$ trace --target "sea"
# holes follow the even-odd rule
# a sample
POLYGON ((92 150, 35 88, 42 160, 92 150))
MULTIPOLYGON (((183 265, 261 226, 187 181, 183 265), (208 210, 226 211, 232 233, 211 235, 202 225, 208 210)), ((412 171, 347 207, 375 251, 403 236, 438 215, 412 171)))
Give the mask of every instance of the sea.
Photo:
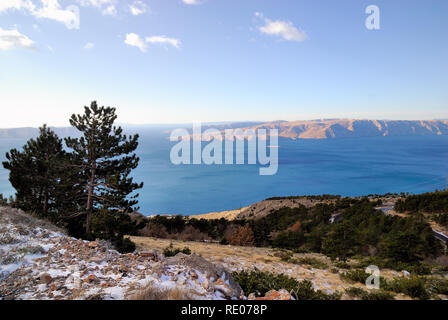
MULTIPOLYGON (((271 176, 259 176, 260 165, 236 165, 173 165, 170 160, 170 150, 176 143, 169 140, 170 127, 130 127, 128 133, 138 132, 140 137, 137 153, 140 159, 139 166, 133 173, 134 180, 145 183, 143 189, 138 190, 139 196, 139 212, 145 215, 166 214, 190 215, 238 209, 270 197, 330 194, 346 196, 408 192, 413 193, 423 193, 447 188, 448 164, 448 136, 422 136, 380 137, 314 140, 293 140, 280 138, 278 145, 278 173, 271 176)), ((20 149, 28 139, 24 137, 0 137, 0 161, 4 161, 6 152, 13 148, 20 149)), ((0 167, 0 193, 7 197, 15 193, 8 180, 8 171, 0 167)))

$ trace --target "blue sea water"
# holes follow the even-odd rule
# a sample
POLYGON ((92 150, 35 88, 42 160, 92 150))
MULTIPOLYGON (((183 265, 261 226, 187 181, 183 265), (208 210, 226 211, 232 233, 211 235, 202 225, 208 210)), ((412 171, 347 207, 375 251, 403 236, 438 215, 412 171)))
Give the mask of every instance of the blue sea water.
MULTIPOLYGON (((419 193, 445 188, 448 171, 448 136, 400 137, 380 137, 349 139, 315 140, 299 140, 279 139, 279 172, 273 176, 259 176, 259 165, 173 165, 170 161, 170 149, 174 144, 167 139, 166 128, 139 129, 140 141, 138 152, 140 163, 134 174, 136 180, 144 182, 144 188, 139 191, 139 200, 140 212, 146 215, 159 214, 195 214, 236 209, 273 196, 307 195, 320 194, 337 194, 345 196, 354 196, 392 192, 402 192, 419 193)), ((26 139, 0 139, 0 160, 4 161, 4 153, 13 147, 20 148, 26 139)), ((8 181, 8 172, 1 167, 0 172, 0 194, 9 195, 14 192, 8 181)))

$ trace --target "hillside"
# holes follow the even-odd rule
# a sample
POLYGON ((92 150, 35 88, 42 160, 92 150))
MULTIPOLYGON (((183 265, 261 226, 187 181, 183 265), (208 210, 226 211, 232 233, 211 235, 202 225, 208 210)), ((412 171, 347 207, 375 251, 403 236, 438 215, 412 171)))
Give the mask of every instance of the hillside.
POLYGON ((107 242, 101 241, 90 242, 76 239, 68 236, 61 230, 47 222, 35 218, 19 210, 0 207, 0 299, 39 299, 62 299, 109 299, 113 300, 122 299, 239 299, 242 294, 240 287, 223 267, 215 265, 196 255, 186 256, 178 255, 174 257, 166 258, 159 252, 152 250, 139 251, 127 254, 121 254, 111 248, 107 242))
MULTIPOLYGON (((273 198, 260 201, 243 208, 227 211, 209 213, 197 215, 190 215, 189 218, 202 219, 219 219, 223 218, 230 221, 234 220, 243 219, 249 220, 262 218, 270 214, 274 211, 276 211, 285 207, 290 208, 297 208, 302 205, 308 208, 310 208, 318 204, 330 204, 335 202, 340 197, 336 196, 299 196, 295 197, 285 197, 273 198)), ((399 196, 383 197, 374 198, 380 200, 384 203, 384 206, 393 207, 399 196)))
MULTIPOLYGON (((366 120, 344 119, 333 119, 331 120, 290 121, 292 122, 282 121, 269 122, 245 127, 239 126, 239 128, 246 129, 278 129, 280 137, 292 139, 326 139, 349 138, 374 137, 387 136, 416 136, 439 135, 448 135, 448 120, 421 120, 417 121, 397 120, 366 120)), ((227 127, 219 126, 214 127, 223 133, 227 127)))

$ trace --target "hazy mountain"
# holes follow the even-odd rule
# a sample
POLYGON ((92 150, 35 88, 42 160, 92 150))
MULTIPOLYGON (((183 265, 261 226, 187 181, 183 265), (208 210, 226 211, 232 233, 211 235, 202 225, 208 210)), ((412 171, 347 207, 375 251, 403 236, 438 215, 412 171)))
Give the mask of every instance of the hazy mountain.
POLYGON ((381 136, 414 136, 437 135, 448 135, 448 120, 442 120, 409 121, 401 120, 364 120, 342 119, 336 119, 332 120, 316 120, 304 121, 282 122, 271 122, 249 127, 247 128, 256 129, 267 129, 274 128, 279 130, 279 137, 294 139, 323 139, 346 138, 368 137, 381 136))
MULTIPOLYGON (((294 139, 326 139, 367 137, 382 136, 414 136, 437 135, 448 135, 448 120, 419 120, 415 121, 401 120, 365 120, 343 119, 323 119, 321 120, 291 121, 255 122, 211 123, 205 123, 201 126, 203 131, 210 128, 214 128, 223 132, 227 129, 266 129, 275 128, 279 130, 279 137, 294 139)), ((28 138, 38 136, 38 128, 24 127, 26 128, 0 129, 0 138, 28 138)), ((123 125, 124 129, 134 132, 148 128, 158 129, 168 134, 176 125, 164 126, 159 127, 154 125, 143 126, 135 126, 123 125)), ((58 127, 53 128, 58 135, 62 137, 67 136, 76 136, 80 133, 75 129, 71 127, 58 127)), ((191 125, 182 125, 178 127, 183 127, 191 132, 191 125)))
MULTIPOLYGON (((35 137, 39 134, 39 129, 31 127, 24 127, 20 128, 16 128, 0 129, 0 138, 21 139, 25 139, 35 137)), ((76 129, 72 127, 51 127, 60 137, 73 136, 78 134, 76 129)))

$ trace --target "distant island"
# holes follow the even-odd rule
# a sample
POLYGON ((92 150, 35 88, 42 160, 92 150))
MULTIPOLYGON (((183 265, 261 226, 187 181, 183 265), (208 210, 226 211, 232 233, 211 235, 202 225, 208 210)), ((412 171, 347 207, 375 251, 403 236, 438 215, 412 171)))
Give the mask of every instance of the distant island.
POLYGON ((325 119, 323 120, 291 121, 277 121, 264 123, 260 123, 250 126, 233 126, 223 125, 213 127, 223 131, 228 128, 232 128, 251 129, 278 129, 280 137, 287 138, 295 140, 300 139, 326 139, 349 138, 374 137, 387 136, 421 136, 448 135, 448 120, 367 120, 345 119, 325 119))

